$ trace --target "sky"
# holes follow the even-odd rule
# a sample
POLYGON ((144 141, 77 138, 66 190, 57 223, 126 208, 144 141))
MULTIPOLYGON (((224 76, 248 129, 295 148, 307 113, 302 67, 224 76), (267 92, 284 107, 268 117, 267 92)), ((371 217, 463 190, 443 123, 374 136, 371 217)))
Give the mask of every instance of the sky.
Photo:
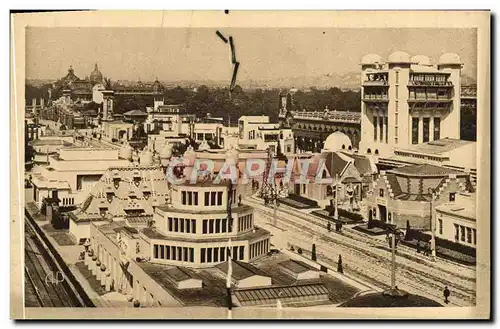
MULTIPOLYGON (((216 34, 216 29, 205 28, 45 28, 26 28, 26 78, 31 79, 57 79, 65 75, 71 64, 78 78, 89 76, 96 62, 104 76, 116 81, 120 79, 150 81, 157 77, 162 81, 197 80, 211 79, 217 81, 230 80, 232 71, 229 44, 225 44, 216 34)), ((385 59, 394 51, 401 50, 413 55, 421 54, 429 57, 434 64, 442 53, 451 52, 459 54, 464 64, 463 72, 476 79, 477 41, 475 29, 436 29, 412 28, 406 29, 324 28, 288 28, 284 29, 270 28, 220 28, 220 32, 227 37, 233 35, 237 59, 241 63, 238 75, 239 80, 255 80, 358 72, 360 59, 367 53, 377 53, 385 59)))

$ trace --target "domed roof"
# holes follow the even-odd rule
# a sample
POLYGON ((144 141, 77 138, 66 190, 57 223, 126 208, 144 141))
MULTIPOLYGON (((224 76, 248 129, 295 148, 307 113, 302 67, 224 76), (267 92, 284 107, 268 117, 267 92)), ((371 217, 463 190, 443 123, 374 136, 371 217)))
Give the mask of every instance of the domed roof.
POLYGON ((163 87, 161 83, 159 82, 157 78, 156 78, 155 82, 154 80, 153 89, 156 93, 157 92, 161 91, 163 87))
POLYGON ((428 57, 424 55, 416 55, 412 57, 411 58, 411 62, 419 65, 430 66, 431 64, 429 57, 428 57))
POLYGON ((438 62, 440 65, 451 64, 461 64, 461 61, 459 55, 454 53, 446 53, 442 55, 441 55, 438 62))
POLYGON ((91 72, 89 80, 94 83, 101 83, 103 80, 103 76, 101 72, 99 71, 97 63, 95 65, 94 71, 91 72))
POLYGON ((325 141, 323 149, 324 152, 334 152, 339 151, 343 149, 347 150, 350 146, 352 149, 352 144, 350 138, 345 134, 339 131, 337 131, 329 135, 325 141))
POLYGON ((165 159, 167 159, 171 157, 172 155, 172 146, 167 141, 162 147, 159 152, 160 158, 165 159))
POLYGON ((410 56, 408 53, 401 51, 396 51, 389 55, 388 62, 391 63, 409 63, 410 61, 410 56))
POLYGON ((203 151, 212 149, 211 148, 209 144, 208 144, 206 140, 203 140, 201 144, 199 145, 198 150, 199 151, 203 151))
POLYGON ((364 56, 363 56, 361 60, 361 65, 370 65, 378 63, 383 63, 383 60, 381 56, 377 54, 368 54, 364 56))

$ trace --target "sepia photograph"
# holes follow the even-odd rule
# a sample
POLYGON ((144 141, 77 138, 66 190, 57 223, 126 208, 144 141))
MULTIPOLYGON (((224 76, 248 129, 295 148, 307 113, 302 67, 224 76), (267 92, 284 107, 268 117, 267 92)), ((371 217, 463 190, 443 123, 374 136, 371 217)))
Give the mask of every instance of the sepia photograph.
POLYGON ((149 11, 141 12, 97 11, 12 14, 11 42, 11 318, 23 319, 274 319, 371 319, 375 318, 484 319, 490 318, 490 106, 489 101, 490 11, 355 12, 149 11))

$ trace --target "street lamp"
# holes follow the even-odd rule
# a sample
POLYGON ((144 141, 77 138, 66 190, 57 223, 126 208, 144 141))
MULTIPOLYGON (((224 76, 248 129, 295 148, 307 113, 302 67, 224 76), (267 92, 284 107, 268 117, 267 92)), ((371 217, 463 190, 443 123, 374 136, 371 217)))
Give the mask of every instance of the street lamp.
POLYGON ((428 191, 431 197, 430 200, 430 220, 431 240, 431 252, 432 260, 436 262, 436 253, 435 232, 435 222, 433 214, 433 205, 434 201, 435 191, 432 187, 428 187, 428 191))
POLYGON ((387 240, 391 248, 392 257, 391 258, 391 289, 384 291, 384 294, 394 297, 403 297, 408 295, 407 291, 399 290, 396 286, 396 248, 398 243, 401 239, 402 233, 394 227, 389 229, 387 233, 387 240))

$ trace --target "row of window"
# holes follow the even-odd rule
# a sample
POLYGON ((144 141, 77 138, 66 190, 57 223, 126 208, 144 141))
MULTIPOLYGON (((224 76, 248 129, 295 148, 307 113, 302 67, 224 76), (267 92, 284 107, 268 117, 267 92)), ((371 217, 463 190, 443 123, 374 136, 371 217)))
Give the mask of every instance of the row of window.
POLYGON ((197 140, 204 140, 208 141, 214 139, 215 135, 214 133, 204 133, 206 134, 201 133, 197 133, 197 140))
POLYGON ((261 255, 265 254, 269 252, 269 240, 267 239, 265 240, 259 241, 255 243, 250 245, 250 259, 252 259, 261 255))
POLYGON ((193 234, 197 233, 196 232, 196 220, 194 219, 176 218, 172 217, 168 217, 168 231, 171 232, 194 233, 193 234))
POLYGON ((72 197, 68 198, 62 198, 62 204, 63 206, 70 205, 74 205, 74 198, 72 197))
MULTIPOLYGON (((454 224, 455 230, 455 241, 459 241, 465 242, 476 245, 477 241, 476 240, 476 229, 456 224, 454 224)), ((440 218, 440 234, 442 234, 442 221, 440 218)))
POLYGON ((250 214, 238 218, 238 230, 239 232, 247 230, 252 228, 253 226, 253 216, 254 215, 250 214))
MULTIPOLYGON (((210 192, 204 192, 204 206, 221 206, 223 203, 223 191, 214 191, 210 192)), ((192 191, 181 191, 181 204, 184 205, 194 206, 198 206, 199 203, 198 198, 198 192, 192 191)))
POLYGON ((374 141, 377 141, 377 135, 378 135, 379 135, 379 139, 381 143, 382 142, 388 143, 388 117, 381 117, 375 116, 373 117, 374 137, 374 141), (385 132, 385 139, 384 136, 384 126, 386 127, 385 132), (377 129, 378 130, 378 134, 377 133, 377 129))
MULTIPOLYGON (((419 144, 419 124, 420 118, 416 117, 412 117, 412 144, 419 144)), ((422 124, 423 142, 429 142, 430 138, 430 118, 425 116, 422 120, 422 124)), ((433 139, 436 140, 440 139, 440 129, 441 119, 437 117, 433 118, 434 127, 433 132, 434 132, 433 139)))
POLYGON ((224 218, 220 219, 208 219, 203 220, 202 225, 202 233, 205 234, 221 233, 232 232, 233 220, 233 219, 228 220, 227 218, 224 218))
POLYGON ((244 246, 234 246, 231 251, 228 247, 201 248, 201 254, 200 252, 201 259, 201 263, 223 262, 229 259, 229 255, 231 255, 231 258, 235 260, 244 260, 244 256, 245 248, 244 246))
POLYGON ((162 259, 189 262, 194 263, 194 248, 174 246, 154 244, 153 257, 156 259, 162 259))

